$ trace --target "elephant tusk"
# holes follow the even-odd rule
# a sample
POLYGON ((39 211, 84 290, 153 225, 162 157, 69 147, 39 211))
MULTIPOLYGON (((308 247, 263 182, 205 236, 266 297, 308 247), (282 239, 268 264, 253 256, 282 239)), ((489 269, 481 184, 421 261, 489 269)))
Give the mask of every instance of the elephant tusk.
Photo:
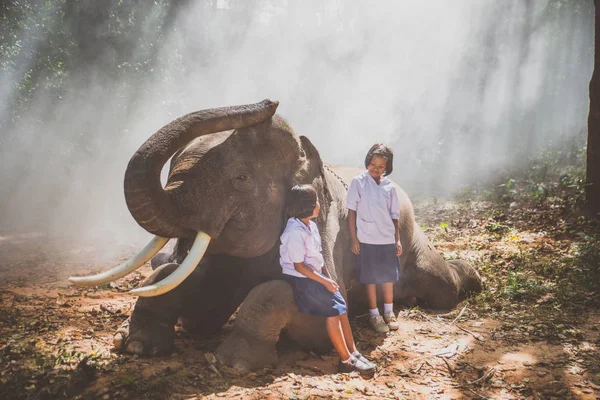
POLYGON ((154 284, 131 290, 130 293, 143 297, 157 296, 165 293, 176 287, 188 277, 195 269, 198 264, 201 260, 212 238, 207 234, 201 231, 197 235, 193 244, 187 256, 180 266, 172 273, 167 277, 160 281, 154 284))
POLYGON ((70 277, 69 281, 79 286, 85 286, 100 285, 114 281, 141 267, 146 262, 150 259, 164 247, 170 239, 158 236, 155 236, 139 253, 131 258, 126 262, 119 265, 109 270, 92 276, 76 277, 70 277))

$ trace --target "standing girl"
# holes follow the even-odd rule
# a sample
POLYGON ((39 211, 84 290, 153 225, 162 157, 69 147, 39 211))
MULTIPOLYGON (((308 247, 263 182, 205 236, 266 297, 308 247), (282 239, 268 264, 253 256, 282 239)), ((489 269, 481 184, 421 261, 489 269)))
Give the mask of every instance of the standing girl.
POLYGON ((349 187, 347 197, 348 218, 353 252, 356 256, 360 282, 366 285, 367 294, 370 311, 370 324, 374 330, 381 333, 399 329, 399 325, 393 310, 393 284, 399 279, 399 256, 403 253, 399 237, 398 214, 400 208, 398 195, 393 184, 387 177, 393 170, 393 153, 390 147, 380 144, 374 144, 365 156, 365 166, 368 170, 353 178, 349 187), (382 317, 377 306, 376 284, 381 284, 384 302, 384 312, 382 317))
POLYGON ((288 212, 291 216, 281 237, 280 256, 280 263, 282 267, 283 276, 293 287, 295 300, 299 311, 310 315, 326 317, 326 326, 328 335, 340 358, 338 369, 341 372, 357 371, 361 374, 373 374, 376 366, 360 354, 356 348, 346 311, 346 303, 339 290, 338 284, 328 276, 327 270, 324 266, 324 259, 321 253, 321 238, 316 224, 311 220, 319 216, 320 206, 315 189, 309 185, 293 186, 289 194, 288 212))

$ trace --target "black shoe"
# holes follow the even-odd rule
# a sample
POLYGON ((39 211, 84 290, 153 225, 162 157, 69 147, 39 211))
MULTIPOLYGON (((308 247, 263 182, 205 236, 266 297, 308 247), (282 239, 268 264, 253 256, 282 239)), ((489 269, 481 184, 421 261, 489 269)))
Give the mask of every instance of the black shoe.
POLYGON ((361 375, 373 375, 375 371, 375 366, 369 363, 366 363, 355 357, 351 357, 351 358, 348 362, 344 362, 340 361, 338 365, 338 371, 341 373, 345 373, 357 371, 361 375))

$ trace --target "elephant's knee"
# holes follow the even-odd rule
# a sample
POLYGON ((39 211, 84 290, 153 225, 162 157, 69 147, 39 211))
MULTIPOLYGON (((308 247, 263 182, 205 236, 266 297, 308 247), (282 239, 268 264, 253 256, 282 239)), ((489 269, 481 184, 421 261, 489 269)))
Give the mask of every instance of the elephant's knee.
POLYGON ((281 331, 290 324, 293 315, 297 310, 290 285, 283 281, 278 280, 264 283, 252 289, 242 304, 237 314, 232 333, 218 348, 216 354, 219 360, 224 363, 243 370, 251 370, 275 364, 277 360, 276 345, 279 339, 281 331))
POLYGON ((259 285, 252 289, 242 304, 236 318, 234 329, 241 331, 245 331, 248 335, 265 338, 278 338, 280 331, 288 325, 291 321, 291 316, 297 309, 295 303, 291 286, 287 282, 280 280, 274 280, 259 285))
POLYGON ((219 362, 242 371, 250 371, 270 366, 275 366, 278 360, 275 344, 267 341, 254 340, 254 339, 234 330, 216 350, 215 354, 219 362))

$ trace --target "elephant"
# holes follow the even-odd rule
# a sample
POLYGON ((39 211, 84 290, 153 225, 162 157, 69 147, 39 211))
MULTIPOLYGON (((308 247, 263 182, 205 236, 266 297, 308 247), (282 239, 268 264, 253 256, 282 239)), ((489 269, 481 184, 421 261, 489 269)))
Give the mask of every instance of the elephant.
MULTIPOLYGON (((260 103, 203 110, 182 116, 157 131, 134 153, 127 167, 124 180, 124 191, 127 206, 137 223, 155 236, 145 248, 125 263, 97 275, 69 278, 74 283, 80 285, 100 285, 123 277, 151 259, 154 270, 141 287, 131 291, 140 296, 130 317, 114 334, 115 347, 134 354, 155 355, 169 351, 174 344, 174 327, 178 320, 186 331, 209 336, 219 331, 237 309, 237 314, 231 335, 217 348, 216 355, 220 361, 243 370, 257 369, 277 362, 276 344, 283 332, 302 347, 324 352, 332 348, 326 333, 324 319, 301 314, 295 306, 291 286, 281 279, 279 260, 279 237, 286 223, 285 206, 287 192, 295 184, 312 184, 317 191, 322 210, 316 221, 322 236, 322 250, 328 274, 337 281, 352 313, 366 308, 364 290, 355 278, 354 256, 350 250, 350 240, 345 202, 348 178, 359 170, 331 166, 323 162, 316 148, 307 137, 297 135, 284 118, 275 113, 279 103, 265 99, 260 103), (160 171, 170 157, 170 170, 165 188, 161 185, 160 171), (178 239, 172 254, 158 253, 171 237, 178 239)), ((412 204, 404 191, 397 186, 400 202, 400 239, 403 244, 400 278, 395 287, 395 301, 412 296, 436 308, 454 308, 468 293, 481 291, 481 277, 471 265, 461 260, 446 262, 431 246, 414 219, 412 204)))

